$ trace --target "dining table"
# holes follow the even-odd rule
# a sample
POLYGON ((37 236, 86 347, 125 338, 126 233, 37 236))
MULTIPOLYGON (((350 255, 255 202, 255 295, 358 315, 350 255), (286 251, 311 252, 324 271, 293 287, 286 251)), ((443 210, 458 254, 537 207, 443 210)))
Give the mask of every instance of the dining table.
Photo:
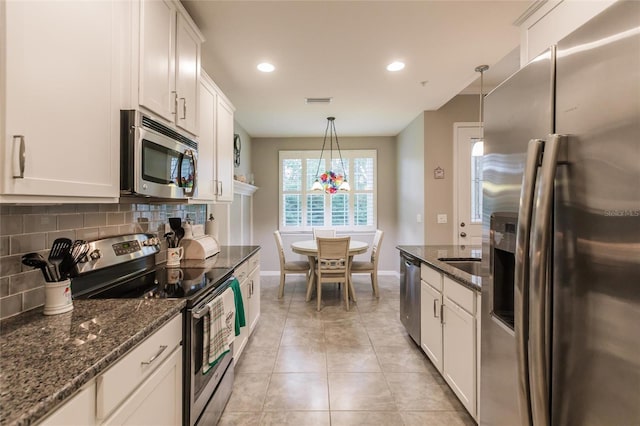
MULTIPOLYGON (((306 299, 307 303, 311 300, 311 296, 315 279, 316 264, 316 260, 318 253, 318 249, 316 240, 302 240, 291 243, 291 250, 295 253, 307 256, 309 261, 311 272, 308 277, 306 299)), ((366 242, 351 239, 349 245, 349 270, 353 260, 353 256, 367 252, 370 245, 366 242)), ((353 301, 356 301, 355 293, 353 287, 350 275, 348 285, 349 289, 349 293, 353 301)))

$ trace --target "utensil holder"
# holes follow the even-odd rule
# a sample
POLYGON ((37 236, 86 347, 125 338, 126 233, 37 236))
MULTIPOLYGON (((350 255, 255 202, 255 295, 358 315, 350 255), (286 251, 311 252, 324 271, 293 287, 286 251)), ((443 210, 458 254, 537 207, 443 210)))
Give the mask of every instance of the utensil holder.
POLYGON ((64 313, 73 310, 73 306, 71 292, 71 279, 61 281, 45 283, 45 296, 44 315, 54 315, 64 313))

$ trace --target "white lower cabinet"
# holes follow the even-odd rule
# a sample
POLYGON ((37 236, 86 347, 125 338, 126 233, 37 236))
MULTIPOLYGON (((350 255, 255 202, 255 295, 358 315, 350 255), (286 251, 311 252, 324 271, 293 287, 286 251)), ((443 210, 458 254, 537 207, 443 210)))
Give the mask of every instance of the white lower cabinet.
POLYGON ((42 426, 58 426, 62 425, 69 426, 88 426, 96 424, 95 413, 95 382, 93 381, 84 386, 82 390, 68 401, 60 408, 56 410, 53 414, 44 419, 40 424, 42 426))
POLYGON ((251 333, 257 324, 260 314, 260 270, 259 266, 260 258, 259 253, 256 253, 238 267, 234 272, 236 277, 239 281, 242 294, 245 313, 246 325, 242 327, 240 335, 235 337, 234 344, 234 357, 237 361, 245 348, 251 333))
POLYGON ((462 285, 444 276, 439 272, 423 264, 421 270, 421 347, 467 410, 474 418, 479 419, 477 410, 480 345, 479 321, 480 296, 462 285))
POLYGON ((440 292, 423 280, 421 283, 421 304, 422 308, 421 317, 421 346, 423 350, 431 360, 438 371, 442 372, 443 366, 443 337, 441 319, 442 296, 440 292))
POLYGON ((101 424, 108 425, 180 425, 182 416, 182 348, 178 345, 165 361, 159 366, 109 418, 101 424))
POLYGON ((58 426, 63 425, 159 425, 176 426, 182 424, 182 315, 179 314, 158 330, 130 351, 117 362, 83 387, 81 391, 53 413, 42 421, 42 425, 58 426))
POLYGON ((443 370, 444 378, 470 413, 475 416, 476 406, 476 383, 475 320, 473 316, 465 311, 454 302, 445 296, 443 314, 443 351, 445 355, 443 370))

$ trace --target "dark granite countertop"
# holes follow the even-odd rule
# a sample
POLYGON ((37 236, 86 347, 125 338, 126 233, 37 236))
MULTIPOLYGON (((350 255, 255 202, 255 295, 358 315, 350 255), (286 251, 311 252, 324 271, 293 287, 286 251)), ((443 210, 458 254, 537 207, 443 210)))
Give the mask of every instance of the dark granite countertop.
MULTIPOLYGON (((0 322, 0 425, 31 425, 59 406, 70 396, 184 309, 185 299, 114 299, 109 300, 74 300, 74 310, 65 314, 45 316, 41 307, 0 322)), ((212 267, 232 270, 259 251, 260 246, 221 246, 219 254, 206 260, 184 260, 181 267, 212 267)))
MULTIPOLYGON (((434 245, 431 246, 401 245, 396 247, 399 250, 413 256, 432 267, 442 272, 449 277, 467 287, 477 292, 481 291, 483 277, 469 274, 446 263, 438 260, 438 258, 482 258, 482 250, 481 246, 434 245)), ((488 271, 484 271, 483 275, 487 275, 488 271)))
POLYGON ((119 358, 179 313, 185 307, 185 301, 180 299, 117 299, 113 300, 74 300, 74 309, 68 313, 50 316, 44 316, 41 307, 0 322, 0 425, 29 425, 44 416, 119 358))

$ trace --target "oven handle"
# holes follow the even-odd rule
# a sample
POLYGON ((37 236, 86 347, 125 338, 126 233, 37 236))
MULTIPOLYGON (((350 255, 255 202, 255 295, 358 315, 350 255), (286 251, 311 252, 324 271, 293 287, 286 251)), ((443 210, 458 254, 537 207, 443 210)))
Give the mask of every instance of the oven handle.
POLYGON ((202 307, 199 309, 194 309, 191 314, 192 319, 200 319, 204 317, 209 311, 208 303, 209 303, 216 298, 222 294, 231 285, 226 283, 229 283, 235 279, 233 275, 227 279, 223 285, 219 287, 220 291, 214 291, 215 295, 206 299, 198 305, 202 307))

